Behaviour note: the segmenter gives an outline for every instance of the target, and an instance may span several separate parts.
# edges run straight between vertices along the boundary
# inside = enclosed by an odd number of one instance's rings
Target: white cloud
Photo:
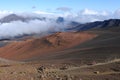
[[[65,12],[67,11],[61,13],[56,11],[57,12],[52,13],[54,12],[50,12],[42,11],[41,10],[30,12],[32,13],[27,12],[23,12],[19,13],[20,12],[16,13],[18,12],[6,11],[0,11],[0,18],[1,18],[11,13],[15,13],[21,16],[27,17],[30,16],[28,17],[32,16],[37,17],[42,17],[40,16],[45,17],[52,18],[56,18],[60,16],[65,18],[66,20],[70,21],[71,20],[83,23],[88,22],[98,21],[96,20],[100,21],[113,18],[120,18],[120,9],[117,10],[113,12],[105,11],[106,10],[102,11],[98,11],[90,9],[89,9],[85,8],[87,9],[81,10],[80,11],[76,13],[71,11],[69,12],[70,11]],[[61,9],[66,10],[70,10],[70,8],[65,7],[59,7],[61,8],[57,8],[61,10]]]
[[[83,15],[95,15],[100,14],[96,11],[92,10],[85,8],[87,9],[82,10],[80,13]]]
[[[35,11],[32,13],[41,14],[54,14],[52,13],[51,13],[43,11]]]
[[[76,18],[74,18],[76,21],[84,23],[87,22],[101,21],[108,19],[110,19],[113,18],[111,19],[116,18],[120,18],[120,17],[118,17],[120,13],[119,11],[112,13],[114,12],[104,11],[97,11],[89,9],[86,9],[79,11],[77,14]],[[117,13],[117,14],[116,15],[116,13]],[[115,16],[116,16],[117,17],[115,17]]]
[[[60,7],[55,10],[58,10],[65,12],[68,12],[72,10],[71,8],[67,7]]]
[[[116,10],[114,13],[114,17],[116,18],[120,18],[120,9]]]
[[[87,9],[83,10],[82,10],[77,13],[72,12],[56,13],[52,13],[41,11],[35,11],[30,13],[26,12],[21,12],[21,13],[9,11],[0,11],[0,19],[5,16],[9,14],[14,13],[24,17],[46,17],[46,20],[41,21],[39,20],[32,20],[28,22],[15,21],[13,22],[0,24],[0,38],[11,37],[12,37],[25,34],[40,33],[44,33],[51,30],[57,31],[62,30],[64,30],[66,23],[70,21],[76,21],[82,23],[98,21],[102,21],[108,19],[115,18],[120,19],[120,9],[117,10],[113,12],[105,11],[98,11]],[[66,21],[65,24],[57,24],[56,21],[57,17],[64,17],[65,21]]]
[[[32,13],[29,14],[34,14],[31,16],[42,17],[53,18],[57,18],[57,17],[62,15],[60,14],[51,12],[39,11],[41,10],[37,11],[33,11]]]
[[[10,13],[14,13],[12,11],[2,10],[0,12],[0,19],[7,15],[12,14]]]
[[[48,20],[43,21],[37,20],[32,20],[28,22],[26,22],[16,21],[8,23],[4,23],[0,25],[0,39],[3,38],[12,37],[26,34],[30,34],[37,33],[35,34],[39,33],[43,33],[47,32],[51,30],[54,31],[58,31],[56,30],[63,29],[61,27],[56,24],[58,23]]]

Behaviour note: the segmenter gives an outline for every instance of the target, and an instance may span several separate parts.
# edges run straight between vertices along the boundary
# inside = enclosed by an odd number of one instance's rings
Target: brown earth
[[[119,37],[120,33],[119,32],[103,31],[90,31],[88,32],[88,31],[84,33],[89,33],[90,33],[98,35],[92,39],[86,41],[77,45],[73,46],[70,48],[65,49],[61,51],[53,52],[49,54],[46,54],[31,58],[31,59],[25,61],[39,61],[41,63],[67,63],[80,65],[83,64],[91,64],[93,62],[104,62],[109,61],[113,59],[120,58],[120,35]]]
[[[89,31],[85,32],[70,32],[56,33],[45,37],[39,38],[28,38],[24,40],[18,41],[13,41],[3,47],[0,48],[0,56],[3,58],[14,60],[27,61],[25,62],[16,62],[12,63],[12,61],[6,60],[6,63],[1,62],[5,59],[2,59],[1,58],[0,67],[0,80],[119,80],[120,78],[120,36],[119,38],[120,33],[119,32],[101,31]],[[45,68],[45,70],[41,70],[41,67]]]
[[[119,80],[120,78],[120,60],[118,59],[117,59],[104,63],[97,63],[93,65],[83,65],[79,66],[78,64],[78,66],[70,64],[47,64],[35,63],[31,62],[33,63],[22,63],[6,64],[0,64],[0,80]]]
[[[62,32],[64,33],[59,32],[57,33],[55,33],[55,34],[40,38],[35,38],[29,39],[22,41],[16,41],[12,42],[5,46],[0,48],[0,57],[8,59],[17,60],[29,59],[30,58],[40,56],[45,54],[49,54],[53,52],[56,52],[70,48],[80,44],[84,42],[92,39],[96,37],[97,36],[96,34],[81,32]]]

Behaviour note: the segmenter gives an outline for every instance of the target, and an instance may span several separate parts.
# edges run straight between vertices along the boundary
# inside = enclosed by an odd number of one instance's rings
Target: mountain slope
[[[57,62],[61,62],[61,63],[65,61],[67,62],[88,63],[94,61],[102,62],[110,58],[120,58],[120,49],[119,51],[120,45],[120,39],[119,34],[120,36],[119,28],[119,24],[120,22],[115,20],[111,22],[108,19],[107,23],[110,23],[105,25],[104,24],[104,28],[102,27],[98,28],[98,27],[87,30],[83,32],[79,32],[79,28],[77,32],[58,32],[54,34],[50,35],[40,38],[31,37],[21,41],[13,41],[10,43],[0,48],[0,57],[1,57],[14,60],[19,60],[32,61],[36,60],[40,61],[53,62],[53,61]],[[106,23],[106,20],[105,22],[101,22],[101,25],[103,25],[103,23]],[[93,24],[95,23],[90,23]],[[115,23],[112,23],[113,22]],[[113,26],[110,26],[111,25]]]
[[[102,29],[106,30],[111,29],[111,30],[116,28],[116,27],[120,29],[120,19],[109,19],[111,20],[99,21],[89,23],[81,24],[73,28],[69,28],[68,30],[75,30],[80,31],[93,30],[97,30],[101,29],[102,31]]]
[[[4,47],[0,48],[0,57],[6,58],[9,59],[17,60],[28,59],[34,57],[40,56],[45,54],[49,54],[53,52],[59,51],[70,48],[77,45],[82,43],[88,40],[90,40],[94,38],[95,36],[96,38],[96,34],[84,33],[80,32],[82,33],[77,32],[79,33],[73,32],[62,32],[64,33],[59,32],[57,33],[56,33],[52,35],[47,36],[42,38],[37,38],[29,39],[25,41],[21,41],[13,42],[9,44]]]
[[[77,64],[75,63],[80,64],[89,64],[95,61],[96,62],[103,62],[111,60],[118,58],[120,58],[120,36],[119,38],[120,33],[118,31],[117,33],[109,32],[105,33],[107,32],[100,31],[102,32],[96,33],[98,36],[94,38],[83,43],[77,45],[65,50],[52,53],[53,54],[44,55],[32,58],[29,60],[37,61],[35,60],[40,61],[47,62],[51,63],[49,62],[56,63],[72,63]],[[90,32],[93,33],[95,34],[95,32]]]

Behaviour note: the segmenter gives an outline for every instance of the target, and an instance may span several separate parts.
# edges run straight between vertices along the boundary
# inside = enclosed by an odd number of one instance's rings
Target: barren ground
[[[120,60],[118,59],[114,60],[113,60],[109,62],[103,63],[98,63],[91,65],[83,65],[79,66],[81,65],[65,64],[41,64],[38,62],[30,63],[32,62],[26,63],[18,63],[6,64],[8,63],[2,64],[0,66],[0,80],[119,80],[120,78]],[[39,69],[42,65],[43,67],[47,68],[43,70],[43,71]]]

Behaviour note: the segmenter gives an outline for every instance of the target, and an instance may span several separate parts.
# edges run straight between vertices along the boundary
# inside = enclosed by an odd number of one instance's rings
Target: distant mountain
[[[109,20],[102,21],[90,22],[92,23],[79,24],[78,26],[71,28],[67,29],[70,30],[84,31],[87,30],[102,29],[112,29],[113,28],[114,30],[115,26],[118,30],[118,26],[120,29],[120,19],[111,19]]]
[[[16,14],[11,14],[9,15],[8,15],[4,17],[1,19],[0,18],[0,23],[8,23],[14,21],[18,21],[27,22],[31,20],[45,20],[45,18],[43,17],[40,18],[36,17],[26,17],[20,16]]]
[[[18,16],[15,14],[11,14],[7,16],[6,16],[0,20],[1,23],[8,23],[12,21],[23,21],[23,22],[27,20],[23,17],[19,16]]]
[[[27,22],[31,20],[38,20],[42,21],[47,19],[53,21],[54,21],[59,24],[62,24],[60,23],[64,24],[64,22],[65,22],[67,21],[63,18],[65,17],[59,17],[59,15],[56,19],[54,18],[41,17],[37,17],[33,16],[25,17],[21,15],[14,14],[10,14],[0,19],[0,23],[9,23],[13,21],[18,21]],[[78,25],[78,23],[74,21],[70,21],[69,23],[68,21],[68,25],[76,26],[77,23]]]
[[[64,23],[64,21],[65,21],[63,17],[58,17],[56,21],[58,23]]]

